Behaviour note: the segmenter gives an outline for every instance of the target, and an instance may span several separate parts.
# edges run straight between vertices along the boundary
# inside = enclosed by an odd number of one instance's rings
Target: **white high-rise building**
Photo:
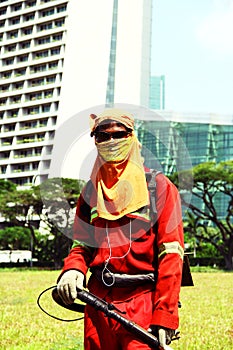
[[[56,129],[75,114],[97,105],[110,105],[114,103],[125,103],[148,107],[149,105],[151,28],[152,0],[19,0],[0,0],[0,149],[0,179],[8,179],[20,186],[26,186],[34,183],[38,184],[48,177],[56,144]]]

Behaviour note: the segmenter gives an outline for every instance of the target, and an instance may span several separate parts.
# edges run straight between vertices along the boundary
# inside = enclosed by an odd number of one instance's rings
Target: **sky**
[[[183,112],[208,113],[233,114],[233,0],[153,0],[152,52],[151,69],[152,75],[165,75],[165,109]]]

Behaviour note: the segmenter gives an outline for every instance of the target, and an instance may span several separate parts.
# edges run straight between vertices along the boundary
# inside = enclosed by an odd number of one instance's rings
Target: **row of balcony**
[[[31,26],[27,27],[23,30],[21,27],[18,30],[14,29],[13,31],[10,26],[11,31],[6,31],[5,26],[0,29],[0,41],[3,46],[10,46],[14,47],[15,44],[18,44],[18,49],[22,50],[26,50],[29,42],[31,48],[39,44],[39,39],[43,39],[44,35],[50,35],[52,36],[57,34],[62,31],[64,34],[65,30],[65,18],[55,19],[48,22],[42,23],[35,26]]]
[[[2,71],[0,75],[0,77],[2,80],[1,84],[5,84],[4,80],[6,80],[13,79],[15,82],[15,78],[24,77],[24,79],[32,79],[31,75],[35,75],[40,76],[42,72],[44,74],[41,76],[51,75],[51,73],[57,71],[61,71],[62,67],[62,60],[56,59],[57,60],[52,60],[48,62],[49,61],[39,64],[29,65],[26,67],[18,68],[16,67],[6,71]]]
[[[29,104],[30,106],[35,105],[36,102],[40,104],[44,104],[47,106],[49,101],[50,103],[58,101],[60,93],[60,88],[56,88],[58,89],[52,89],[44,90],[39,92],[35,92],[24,94],[8,96],[0,99],[0,111],[2,106],[4,106],[6,111],[6,109],[12,109],[16,108],[12,105],[16,105],[18,104],[25,107]],[[40,111],[39,106],[35,106],[35,108],[28,110],[27,114],[35,114],[35,110],[37,115]],[[45,109],[41,108],[41,114],[45,111],[49,111],[49,109]],[[37,108],[37,110],[34,109]],[[17,111],[14,112],[17,113]]]
[[[5,93],[7,96],[14,95],[16,91],[19,91],[22,95],[24,92],[24,94],[32,92],[40,92],[48,88],[59,88],[61,84],[61,75],[60,73],[52,74],[52,72],[47,72],[51,74],[49,75],[41,74],[41,78],[39,75],[37,78],[28,79],[28,80],[22,78],[22,81],[15,82],[12,78],[12,83],[8,83],[3,85],[0,85],[0,93],[3,94]]]
[[[8,67],[11,66],[10,69],[15,69],[21,67],[27,67],[30,62],[30,65],[35,65],[36,61],[40,60],[44,60],[44,62],[48,61],[49,60],[54,60],[54,56],[58,56],[63,57],[64,51],[63,47],[55,45],[53,48],[50,44],[50,47],[45,49],[45,50],[38,51],[27,54],[16,56],[18,55],[14,55],[10,57],[2,59],[2,68],[9,69]]]
[[[6,174],[10,175],[15,174],[20,174],[22,175],[28,173],[37,171],[39,167],[39,161],[40,160],[24,164],[18,164],[12,165],[14,164],[8,165],[0,166],[0,175]],[[47,160],[42,162],[41,171],[44,171],[49,170],[50,160]]]
[[[45,5],[42,7],[37,6],[36,2],[33,6],[23,6],[27,3],[23,1],[19,2],[10,6],[0,7],[0,14],[2,21],[9,20],[9,25],[13,26],[20,24],[20,19],[22,19],[26,22],[34,20],[35,21],[40,19],[44,20],[48,17],[54,16],[59,17],[60,14],[64,15],[67,9],[67,5],[68,1],[57,1],[56,3]]]
[[[56,122],[56,116],[51,118],[36,119],[29,121],[24,121],[11,123],[3,124],[0,128],[1,133],[2,137],[5,137],[4,133],[10,133],[15,134],[16,132],[19,134],[23,134],[20,132],[24,132],[26,130],[31,130],[31,133],[36,133],[37,129],[46,128],[46,131],[52,130],[55,128]],[[12,135],[7,135],[10,136]]]
[[[13,54],[18,54],[18,55],[22,54],[22,52],[28,53],[29,49],[31,51],[38,49],[44,45],[46,46],[50,45],[50,46],[54,44],[60,42],[61,44],[63,37],[63,32],[57,32],[59,33],[54,33],[50,35],[43,35],[43,36],[36,39],[28,40],[27,40],[23,42],[19,42],[12,44],[8,44],[2,45],[2,55],[1,53],[2,58],[9,56]]]
[[[20,149],[14,149],[6,151],[0,151],[0,163],[6,165],[14,162],[15,164],[19,159],[21,163],[23,160],[28,161],[27,159],[37,157],[42,157],[42,152],[43,154],[43,159],[46,159],[51,157],[52,151],[53,146],[51,145],[49,146],[40,146],[28,148]]]

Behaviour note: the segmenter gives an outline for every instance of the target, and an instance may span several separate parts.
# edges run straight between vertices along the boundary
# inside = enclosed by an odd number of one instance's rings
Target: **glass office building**
[[[143,155],[145,159],[145,164],[150,168],[155,168],[161,170],[166,174],[169,175],[176,171],[188,169],[198,164],[209,161],[214,161],[219,162],[229,160],[233,160],[233,115],[187,114],[163,111],[159,111],[156,115],[152,113],[150,118],[146,120],[136,120],[137,132],[139,139],[142,144]],[[224,218],[228,199],[221,195],[218,196],[217,203],[218,214]],[[204,203],[198,203],[201,207]]]
[[[150,95],[149,108],[159,110],[164,110],[165,108],[165,76],[163,75],[159,75],[161,76],[151,76],[150,81]]]
[[[156,115],[151,112],[151,118],[146,120],[137,120],[136,124],[137,132],[139,138],[144,147],[144,152],[147,152],[146,157],[148,167],[154,167],[155,158],[164,172],[168,175],[175,171],[184,169],[208,161],[214,161],[218,162],[233,159],[233,116],[229,115],[195,114],[190,114],[161,111],[156,111]]]

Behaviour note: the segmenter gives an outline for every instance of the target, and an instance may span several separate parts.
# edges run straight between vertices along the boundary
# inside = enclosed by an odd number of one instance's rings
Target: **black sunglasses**
[[[100,143],[103,142],[108,141],[112,138],[115,139],[119,139],[126,138],[132,133],[128,131],[121,131],[111,132],[113,133],[99,131],[99,132],[94,133],[95,138],[96,142]]]

